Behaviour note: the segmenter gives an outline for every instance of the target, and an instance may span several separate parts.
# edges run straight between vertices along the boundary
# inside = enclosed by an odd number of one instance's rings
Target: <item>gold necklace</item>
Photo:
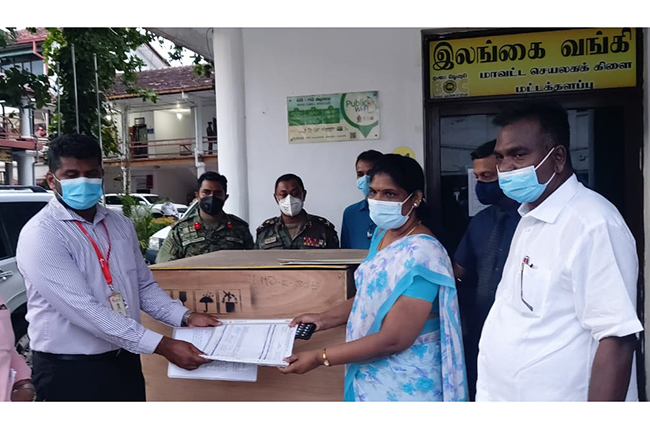
[[[417,227],[421,224],[421,219],[413,228],[402,237],[407,237],[413,233]],[[385,234],[383,238],[382,236],[382,239],[378,248],[378,250],[381,250],[385,239]],[[397,239],[399,239],[398,237]]]

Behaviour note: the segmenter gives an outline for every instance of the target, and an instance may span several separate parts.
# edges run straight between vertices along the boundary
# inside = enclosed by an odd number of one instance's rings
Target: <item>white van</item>
[[[31,367],[31,353],[27,331],[28,324],[24,317],[27,311],[27,300],[24,282],[17,268],[15,256],[18,239],[22,227],[53,198],[53,194],[38,186],[0,186],[0,294],[11,313],[11,320],[15,335],[16,350],[26,358]]]

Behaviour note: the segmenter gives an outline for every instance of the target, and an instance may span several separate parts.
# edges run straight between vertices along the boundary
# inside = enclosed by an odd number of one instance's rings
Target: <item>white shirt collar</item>
[[[579,190],[581,185],[574,173],[558,188],[538,206],[534,209],[530,210],[530,203],[525,203],[520,206],[518,210],[519,214],[523,217],[531,217],[550,224],[554,223],[557,218],[566,205],[574,196]]]

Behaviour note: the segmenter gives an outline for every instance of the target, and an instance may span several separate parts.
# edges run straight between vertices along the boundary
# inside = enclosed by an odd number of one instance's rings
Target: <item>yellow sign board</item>
[[[0,162],[12,162],[12,154],[11,149],[7,148],[0,148]]]
[[[636,86],[636,29],[624,28],[601,28],[527,33],[519,34],[433,41],[429,46],[430,63],[429,68],[431,99],[518,94],[535,94]]]

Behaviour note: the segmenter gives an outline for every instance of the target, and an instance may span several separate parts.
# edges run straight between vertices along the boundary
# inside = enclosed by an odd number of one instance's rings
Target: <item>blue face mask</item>
[[[370,176],[366,175],[357,178],[357,186],[359,190],[363,193],[365,197],[368,197],[369,193]]]
[[[402,202],[379,201],[381,200],[368,199],[369,213],[371,220],[380,228],[385,230],[396,229],[404,225],[407,221],[411,212],[415,207],[414,205],[406,215],[402,215],[402,205],[414,194],[411,194]]]
[[[545,184],[540,184],[536,175],[536,171],[550,156],[554,149],[553,147],[542,161],[536,166],[529,166],[519,169],[506,172],[500,172],[497,165],[499,186],[503,191],[506,196],[520,203],[528,203],[536,201],[543,193],[548,185],[554,177],[556,173],[554,172],[550,179]]]
[[[494,181],[490,182],[476,182],[475,192],[480,203],[484,205],[492,205],[497,203],[504,198],[504,194],[499,185],[499,181]]]
[[[62,193],[60,197],[69,207],[75,210],[84,210],[89,209],[96,205],[102,196],[102,178],[87,178],[83,177],[71,179],[66,179],[60,180],[55,177],[61,186]]]

